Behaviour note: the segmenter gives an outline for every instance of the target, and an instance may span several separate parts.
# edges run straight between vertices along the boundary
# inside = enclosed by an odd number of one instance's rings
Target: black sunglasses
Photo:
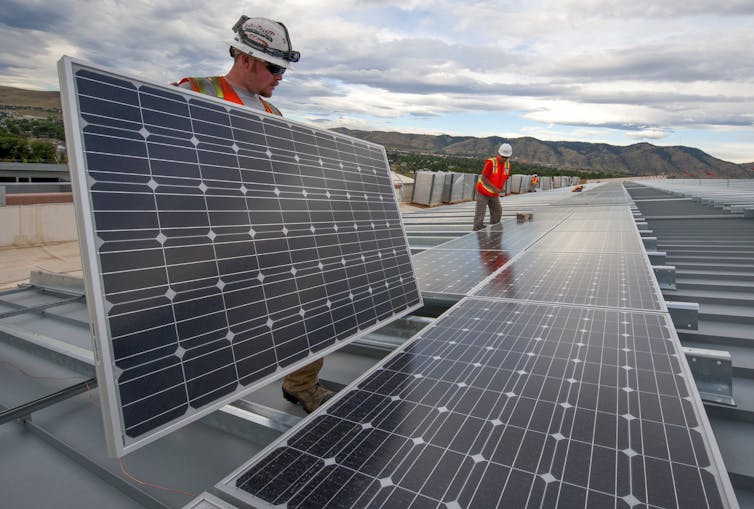
[[[267,68],[271,74],[276,75],[282,75],[285,73],[286,69],[285,67],[280,66],[267,62],[265,62]]]

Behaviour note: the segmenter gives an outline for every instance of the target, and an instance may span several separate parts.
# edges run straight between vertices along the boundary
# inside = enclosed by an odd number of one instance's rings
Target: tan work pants
[[[502,214],[502,208],[499,197],[495,196],[491,197],[485,195],[477,191],[476,196],[476,202],[473,226],[473,230],[479,230],[485,227],[484,222],[485,213],[488,207],[490,211],[490,224],[497,224],[500,222]]]
[[[323,357],[285,376],[283,380],[283,388],[289,392],[296,392],[310,389],[316,385],[319,381],[318,374],[323,366]]]

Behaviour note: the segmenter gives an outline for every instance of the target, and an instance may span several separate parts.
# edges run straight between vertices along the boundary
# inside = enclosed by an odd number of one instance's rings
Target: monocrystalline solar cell
[[[706,418],[667,314],[625,310],[485,299],[466,297],[304,424],[298,426],[219,484],[221,490],[254,507],[562,507],[726,507],[730,498],[719,479],[725,475]]]
[[[65,59],[59,65],[83,259],[94,329],[110,450],[119,456],[213,409],[371,329],[422,305],[383,147],[173,87],[154,85]]]

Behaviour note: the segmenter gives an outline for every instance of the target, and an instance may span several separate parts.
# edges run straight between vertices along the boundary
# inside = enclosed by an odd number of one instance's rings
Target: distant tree
[[[4,134],[0,134],[0,160],[34,163],[57,163],[55,143],[42,140],[30,140],[21,136]]]
[[[64,126],[62,120],[55,118],[30,119],[9,117],[4,119],[0,128],[0,132],[22,136],[38,138],[48,138],[63,141],[65,136],[64,133]]]
[[[39,140],[31,140],[28,145],[29,149],[29,157],[28,162],[41,163],[51,163],[56,161],[56,148],[54,144],[50,142]]]
[[[28,153],[28,143],[25,137],[11,134],[0,134],[0,160],[23,161]]]

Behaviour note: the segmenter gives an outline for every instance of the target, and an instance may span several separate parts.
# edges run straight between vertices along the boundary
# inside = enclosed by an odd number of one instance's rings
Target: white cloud
[[[626,132],[625,136],[631,139],[638,140],[659,140],[667,137],[669,135],[666,131],[658,129],[643,129],[638,131],[632,132]]]

